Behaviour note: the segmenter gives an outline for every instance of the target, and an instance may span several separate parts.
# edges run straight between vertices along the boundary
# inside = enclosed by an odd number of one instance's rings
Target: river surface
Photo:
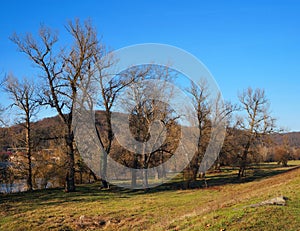
[[[10,184],[3,184],[5,183],[0,184],[0,193],[11,193],[22,192],[27,190],[27,187],[26,180],[16,180],[14,183]],[[38,188],[41,188],[41,179],[36,180],[36,181]],[[46,188],[50,188],[53,187],[53,184],[49,182],[48,182],[46,186]]]

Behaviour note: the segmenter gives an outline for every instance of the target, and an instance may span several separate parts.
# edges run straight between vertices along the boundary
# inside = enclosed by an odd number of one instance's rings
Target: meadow
[[[99,184],[79,185],[76,192],[66,193],[60,188],[18,193],[14,194],[0,195],[0,230],[143,230],[284,230],[299,230],[300,224],[300,161],[289,161],[289,167],[283,168],[275,163],[261,164],[253,166],[247,172],[247,177],[241,181],[236,180],[236,169],[230,168],[223,168],[221,172],[207,174],[208,187],[206,189],[203,179],[199,179],[194,189],[183,189],[180,175],[170,183],[147,190],[128,190],[112,186],[109,190],[99,190]],[[287,206],[270,205],[254,207],[250,205],[278,196],[285,196],[287,200]]]

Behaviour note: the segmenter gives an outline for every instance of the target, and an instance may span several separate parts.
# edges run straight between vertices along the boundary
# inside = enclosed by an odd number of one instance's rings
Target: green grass
[[[99,185],[82,185],[77,187],[77,193],[64,193],[62,189],[53,189],[7,195],[0,195],[0,230],[124,230],[252,230],[300,230],[300,169],[291,170],[277,166],[276,164],[270,163],[252,167],[248,172],[248,177],[240,183],[233,174],[237,170],[228,168],[220,173],[212,173],[207,176],[209,187],[198,189],[203,185],[203,181],[199,181],[194,190],[180,190],[181,183],[178,178],[173,182],[145,192],[141,190],[127,190],[113,187],[109,190],[98,190]],[[249,207],[249,205],[281,195],[288,197],[287,206],[265,206],[254,208]],[[289,162],[293,167],[299,162]]]

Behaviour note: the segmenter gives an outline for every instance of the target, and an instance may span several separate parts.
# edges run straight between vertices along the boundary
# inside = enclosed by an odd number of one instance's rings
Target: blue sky
[[[32,75],[35,71],[29,61],[17,51],[16,46],[7,38],[14,32],[20,33],[31,32],[35,33],[42,23],[58,30],[63,42],[65,37],[64,26],[69,19],[79,18],[83,19],[90,18],[105,42],[112,50],[139,43],[164,43],[179,47],[193,54],[206,65],[215,78],[222,92],[225,99],[237,101],[237,92],[249,86],[264,88],[270,101],[273,114],[278,120],[278,125],[288,128],[292,131],[300,131],[300,107],[299,103],[300,95],[300,2],[295,0],[279,1],[200,1],[172,1],[168,0],[140,1],[49,1],[21,1],[12,0],[1,2],[0,17],[1,26],[0,35],[0,74],[11,72],[20,77]],[[5,101],[5,97],[1,95],[1,102]]]

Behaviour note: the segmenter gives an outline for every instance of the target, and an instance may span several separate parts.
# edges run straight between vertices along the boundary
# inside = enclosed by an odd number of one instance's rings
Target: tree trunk
[[[31,191],[33,190],[32,175],[32,167],[31,154],[29,150],[28,152],[28,156],[27,154],[28,160],[28,171],[27,184],[28,190]]]
[[[244,149],[242,158],[240,166],[238,175],[238,179],[242,179],[240,178],[245,177],[245,173],[247,165],[247,158],[249,150],[251,143],[251,138],[246,145],[245,149]]]
[[[143,149],[142,160],[143,168],[142,175],[143,181],[142,179],[143,188],[146,189],[149,187],[148,180],[148,159],[147,161],[148,157],[146,153],[145,154],[145,150],[146,148],[145,143],[143,143]]]
[[[66,178],[65,192],[74,192],[75,190],[75,170],[74,165],[75,167],[74,158],[74,145],[73,147],[74,140],[73,131],[72,133],[69,129],[68,135],[66,137],[66,142],[68,149],[68,161],[67,159],[68,168]]]
[[[134,188],[136,187],[137,176],[136,173],[136,169],[132,169],[131,171],[132,175],[131,180],[131,187]]]
[[[220,161],[220,157],[218,156],[216,160],[214,165],[215,169],[215,171],[220,172],[221,172],[221,166]]]
[[[197,177],[197,175],[199,168],[200,164],[199,166],[199,155],[197,152],[192,159],[189,165],[188,164],[188,169],[190,172],[189,176],[191,177],[190,181],[196,181]]]
[[[29,114],[26,119],[26,141],[25,139],[26,144],[27,154],[28,168],[27,179],[27,183],[28,191],[32,191],[33,190],[32,173],[32,165],[31,142],[31,130],[29,118]]]
[[[101,158],[100,165],[101,165],[100,168],[100,175],[101,173],[100,179],[102,184],[102,188],[107,188],[105,189],[109,188],[109,185],[106,179],[107,179],[107,153],[103,153],[102,151],[100,158]]]
[[[82,171],[79,171],[80,177],[80,184],[83,184],[83,175]]]
[[[107,158],[109,151],[110,153],[111,143],[112,141],[109,140],[108,146],[105,148],[103,143],[99,132],[96,126],[96,130],[97,136],[102,146],[103,150],[103,151],[100,152],[100,180],[102,184],[101,188],[109,188],[109,184],[106,179],[107,179]],[[107,122],[109,122],[108,126],[109,126],[108,137],[109,139],[111,132],[110,133],[111,128],[111,124],[108,117],[110,116],[107,116]]]
[[[283,167],[287,167],[288,165],[288,161],[289,160],[286,159],[282,160],[282,165]]]
[[[164,162],[164,152],[162,151],[160,160],[160,164],[161,168],[160,167],[161,172],[160,177],[162,178],[166,178],[166,174],[165,165],[163,164]]]
[[[90,176],[92,176],[94,180],[95,181],[99,180],[98,179],[95,173],[90,169],[89,170],[89,180],[90,180]],[[90,181],[88,182],[90,183]]]
[[[148,169],[143,169],[142,174],[143,172],[143,188],[145,189],[149,188],[148,179]]]
[[[134,158],[133,169],[131,171],[132,175],[131,180],[131,187],[134,188],[136,187],[137,179],[137,175],[138,159],[136,154]]]
[[[242,159],[239,170],[238,175],[238,179],[240,179],[245,176],[245,171],[246,167],[247,163],[246,165],[247,159],[247,155],[244,154],[242,158]]]
[[[109,155],[113,139],[113,134],[111,122],[111,112],[110,112],[108,107],[106,107],[106,120],[108,128],[108,143],[106,148],[105,149],[106,153],[103,153],[101,164],[101,177],[102,187],[105,188],[109,188],[109,184],[107,181],[107,156]]]

